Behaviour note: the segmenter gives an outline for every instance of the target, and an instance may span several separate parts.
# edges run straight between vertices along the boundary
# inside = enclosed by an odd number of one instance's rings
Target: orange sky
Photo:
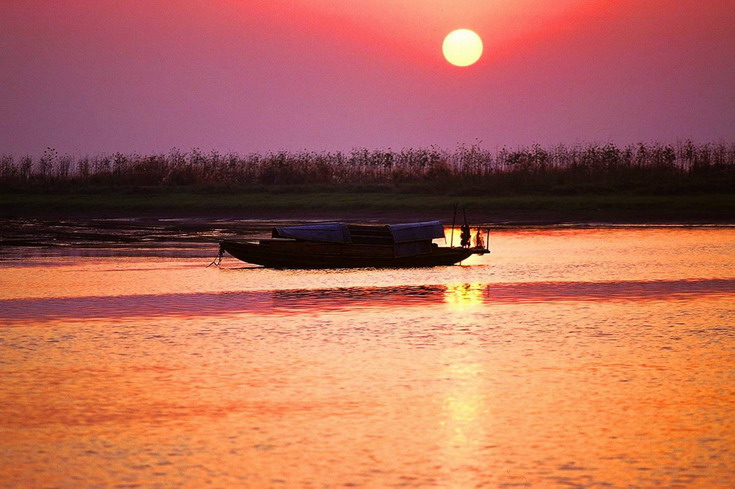
[[[610,0],[558,0],[551,2],[544,0],[498,0],[493,2],[478,0],[459,2],[455,0],[413,0],[398,2],[391,0],[336,2],[329,0],[314,0],[308,2],[272,1],[238,6],[243,15],[254,15],[267,25],[276,25],[287,30],[293,35],[313,36],[326,43],[338,45],[346,43],[363,52],[382,58],[399,58],[401,63],[424,64],[443,63],[439,47],[444,36],[449,32],[460,27],[470,28],[480,33],[488,49],[494,53],[542,32],[553,33],[586,16],[593,16],[600,10],[609,10]]]
[[[6,0],[0,4],[0,81],[1,85],[0,153],[36,153],[50,146],[73,153],[168,151],[172,147],[246,151],[295,150],[348,150],[354,147],[394,148],[436,145],[447,147],[478,142],[488,146],[543,143],[670,141],[685,138],[703,141],[734,138],[735,131],[735,7],[735,0],[712,0],[705,4],[691,0],[496,0],[352,0],[181,0],[173,3],[162,0],[66,0]],[[478,63],[468,68],[451,67],[441,56],[442,37],[459,26],[476,30],[485,42],[485,53]]]

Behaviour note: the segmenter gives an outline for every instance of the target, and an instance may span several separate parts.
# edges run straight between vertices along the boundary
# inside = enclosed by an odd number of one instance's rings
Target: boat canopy
[[[431,241],[436,238],[444,238],[443,224],[439,221],[426,222],[384,225],[349,225],[342,223],[325,223],[290,226],[277,226],[273,228],[272,234],[273,238],[288,238],[300,240],[339,243],[386,244],[400,244]]]
[[[328,242],[336,242],[347,243],[351,242],[350,233],[346,224],[340,223],[325,223],[321,224],[316,224],[292,226],[277,226],[272,229],[272,237],[277,238],[288,238],[300,240]]]
[[[436,238],[444,238],[443,224],[439,221],[424,222],[403,224],[395,224],[387,226],[390,231],[395,243],[402,243],[418,241],[432,240]]]

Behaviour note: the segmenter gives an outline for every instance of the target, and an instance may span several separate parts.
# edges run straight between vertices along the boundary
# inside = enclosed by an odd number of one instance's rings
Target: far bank
[[[452,220],[455,205],[459,210],[458,219],[466,212],[470,220],[477,223],[523,225],[568,223],[653,224],[735,224],[735,193],[710,193],[675,195],[627,194],[623,193],[564,195],[539,194],[513,195],[458,195],[369,191],[364,192],[314,191],[293,192],[234,189],[168,189],[156,188],[101,189],[57,192],[5,192],[0,195],[0,217],[68,218],[72,219],[99,218],[213,218],[275,220],[381,220],[387,222],[422,219]]]

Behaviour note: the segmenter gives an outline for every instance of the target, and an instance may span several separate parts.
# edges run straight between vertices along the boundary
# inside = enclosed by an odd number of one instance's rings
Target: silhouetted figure
[[[468,225],[466,213],[466,209],[467,208],[463,209],[464,219],[464,223],[461,227],[461,232],[460,236],[461,240],[461,246],[464,248],[468,248],[471,243],[471,230],[469,225]]]
[[[478,228],[476,233],[475,240],[476,247],[480,248],[484,248],[484,241],[481,232],[482,231]]]
[[[460,233],[461,241],[461,246],[464,247],[469,247],[471,242],[471,230],[468,224],[465,223],[465,224],[461,226],[461,235]]]

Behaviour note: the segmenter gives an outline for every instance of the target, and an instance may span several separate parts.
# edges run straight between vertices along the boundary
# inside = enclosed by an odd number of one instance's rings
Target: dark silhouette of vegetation
[[[462,146],[452,151],[432,147],[427,149],[381,150],[356,149],[348,153],[282,152],[242,155],[235,153],[203,152],[197,148],[185,153],[175,148],[167,154],[142,155],[117,153],[110,155],[75,157],[59,154],[50,147],[40,157],[0,155],[0,188],[17,192],[60,191],[101,187],[108,188],[153,187],[160,189],[203,188],[221,189],[225,187],[263,191],[338,191],[420,193],[439,193],[456,195],[517,194],[539,193],[567,195],[597,193],[639,193],[656,194],[732,192],[735,187],[735,143],[696,143],[684,141],[676,144],[641,143],[620,148],[613,144],[561,145],[546,148],[539,145],[491,151],[475,146]]]

